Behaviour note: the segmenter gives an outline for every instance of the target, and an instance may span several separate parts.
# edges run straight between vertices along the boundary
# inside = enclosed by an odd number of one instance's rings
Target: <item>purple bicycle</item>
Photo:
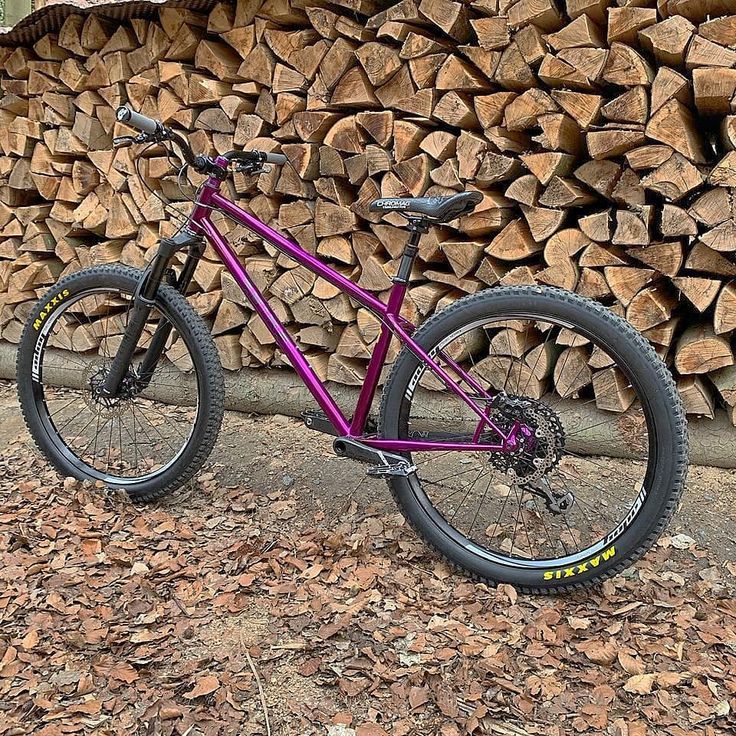
[[[224,411],[224,382],[218,353],[207,326],[184,297],[207,244],[222,261],[320,408],[304,412],[307,427],[333,435],[336,454],[367,463],[369,475],[385,477],[403,514],[422,538],[451,562],[477,579],[511,583],[526,591],[551,592],[585,586],[619,572],[649,549],[675,510],[683,488],[687,465],[686,423],[672,377],[649,343],[623,319],[597,302],[557,289],[535,286],[492,288],[460,299],[431,317],[418,329],[400,315],[422,236],[433,224],[449,222],[474,210],[483,196],[475,190],[440,197],[375,199],[372,211],[399,213],[408,221],[408,239],[386,304],[228,199],[220,190],[234,170],[250,176],[289,162],[282,154],[243,149],[211,158],[193,153],[185,138],[164,124],[122,107],[116,117],[141,133],[115,139],[116,145],[147,143],[175,146],[184,164],[207,178],[196,193],[191,213],[176,235],[163,239],[145,271],[121,265],[97,266],[66,275],[31,311],[18,352],[18,395],[29,430],[46,457],[63,474],[125,490],[136,501],[150,501],[181,486],[204,464],[216,441]],[[346,418],[211,217],[214,212],[226,215],[373,313],[381,324],[355,411]],[[402,346],[384,384],[377,417],[370,414],[393,338]],[[177,251],[184,251],[178,271],[172,267]]]

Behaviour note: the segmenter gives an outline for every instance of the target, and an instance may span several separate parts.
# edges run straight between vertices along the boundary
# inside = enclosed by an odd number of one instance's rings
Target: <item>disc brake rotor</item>
[[[129,378],[124,379],[123,391],[120,397],[112,399],[103,398],[99,393],[99,389],[104,381],[107,374],[108,360],[98,359],[90,362],[85,368],[82,374],[83,378],[83,399],[90,410],[97,414],[101,414],[111,417],[120,417],[126,409],[126,399],[132,398],[130,393],[125,391],[125,384]]]

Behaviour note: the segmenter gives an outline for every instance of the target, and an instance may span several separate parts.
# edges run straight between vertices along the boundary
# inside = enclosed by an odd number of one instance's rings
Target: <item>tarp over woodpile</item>
[[[24,18],[13,27],[0,28],[0,46],[13,46],[31,44],[48,33],[57,31],[69,15],[82,11],[97,14],[104,17],[119,20],[136,17],[154,17],[162,6],[186,8],[195,11],[207,12],[216,4],[218,0],[125,0],[121,2],[89,2],[85,0],[77,0],[77,2],[56,3],[39,9]]]

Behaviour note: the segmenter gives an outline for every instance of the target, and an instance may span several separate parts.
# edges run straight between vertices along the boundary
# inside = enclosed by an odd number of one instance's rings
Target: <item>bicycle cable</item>
[[[190,218],[175,207],[173,203],[165,199],[155,190],[149,185],[147,181],[140,172],[139,163],[144,154],[153,146],[158,144],[158,142],[150,142],[143,150],[140,156],[135,157],[134,162],[134,166],[136,174],[143,185],[154,197],[162,203],[165,212],[184,225],[188,223]],[[170,163],[173,152],[167,146],[162,145],[167,154],[166,157]],[[186,162],[179,170],[179,174],[177,177],[177,183],[182,172],[187,166]],[[193,201],[188,199],[179,185],[179,189],[188,202]]]
[[[177,155],[172,146],[166,144],[172,141],[151,141],[143,150],[140,156],[135,157],[134,166],[136,174],[146,189],[158,200],[162,203],[164,210],[181,224],[186,225],[190,222],[191,214],[187,215],[175,207],[174,203],[165,199],[155,190],[149,184],[140,172],[139,163],[144,154],[153,146],[160,144],[166,153],[166,158],[177,172],[177,186],[185,201],[192,204],[197,204],[197,198],[202,186],[198,186],[191,198],[187,194],[183,189],[182,177],[190,165],[185,160],[182,164],[181,158]],[[236,224],[242,224],[229,214],[213,206],[199,203],[199,206],[226,217]],[[291,161],[287,159],[288,165],[299,175]],[[262,173],[269,173],[270,169],[259,172]]]

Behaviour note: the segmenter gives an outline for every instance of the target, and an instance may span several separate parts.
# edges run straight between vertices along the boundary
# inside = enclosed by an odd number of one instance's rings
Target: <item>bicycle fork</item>
[[[189,248],[189,253],[178,279],[171,285],[184,295],[192,278],[198,261],[204,251],[205,245],[202,237],[183,227],[173,238],[166,238],[161,241],[158,252],[144,272],[133,299],[133,305],[127,328],[104,381],[99,388],[100,395],[108,399],[117,398],[121,385],[128,372],[134,353],[155,303],[159,287],[166,277],[168,266],[176,251],[185,248]],[[171,323],[162,317],[156,328],[148,348],[141,362],[136,381],[141,391],[149,384],[172,329]]]

